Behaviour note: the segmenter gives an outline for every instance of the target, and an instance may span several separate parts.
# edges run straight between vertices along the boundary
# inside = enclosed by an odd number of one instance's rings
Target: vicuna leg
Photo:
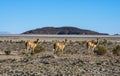
[[[53,50],[54,54],[56,54],[57,48],[56,46]]]
[[[34,49],[33,47],[32,53],[34,54]]]
[[[30,51],[30,47],[28,46],[27,45],[26,53],[28,53]]]
[[[61,49],[62,51],[62,55],[63,53],[63,49]]]

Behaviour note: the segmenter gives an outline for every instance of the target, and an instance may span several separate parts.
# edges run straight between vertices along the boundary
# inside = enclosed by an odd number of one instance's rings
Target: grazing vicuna
[[[29,53],[34,53],[34,50],[37,45],[38,45],[39,39],[37,39],[37,40],[33,42],[34,41],[28,41],[26,44],[26,48],[28,53],[28,50],[30,50],[30,52],[32,48],[32,51],[32,52]]]
[[[56,42],[54,45],[54,49],[53,50],[55,55],[56,51],[61,50],[62,51],[62,55],[64,50],[64,49],[68,42],[68,40],[66,38],[64,42]]]
[[[86,45],[88,50],[91,49],[92,51],[93,52],[96,47],[99,43],[99,40],[97,38],[97,43],[91,42],[93,41],[88,41]]]

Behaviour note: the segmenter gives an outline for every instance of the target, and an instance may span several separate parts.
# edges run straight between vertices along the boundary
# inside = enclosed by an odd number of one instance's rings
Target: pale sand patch
[[[2,51],[0,51],[0,60],[1,60],[14,59],[18,60],[22,58],[24,58],[16,53],[18,52],[13,52],[9,55],[7,55]]]

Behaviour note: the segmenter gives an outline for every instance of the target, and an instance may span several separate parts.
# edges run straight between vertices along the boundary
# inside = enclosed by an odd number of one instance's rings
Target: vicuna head
[[[69,42],[68,39],[65,39],[64,43],[66,46]]]
[[[39,41],[39,40],[38,38],[35,42],[34,40],[34,43],[38,43]]]

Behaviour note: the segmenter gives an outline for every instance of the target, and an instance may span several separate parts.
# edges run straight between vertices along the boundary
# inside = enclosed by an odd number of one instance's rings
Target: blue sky
[[[83,29],[88,29],[93,30],[99,32],[113,34],[120,33],[120,0],[0,0],[0,31],[5,31],[9,32],[13,34],[19,34],[28,30],[44,27],[50,26],[55,27],[70,26],[74,26]]]

